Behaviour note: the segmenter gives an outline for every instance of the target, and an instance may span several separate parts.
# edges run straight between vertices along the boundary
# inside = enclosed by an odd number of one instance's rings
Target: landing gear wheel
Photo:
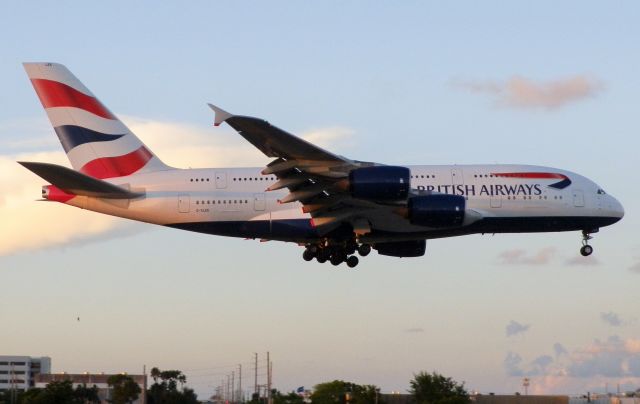
[[[593,252],[593,247],[592,247],[587,243],[593,238],[591,235],[592,232],[596,232],[599,230],[597,229],[590,230],[592,231],[584,230],[582,232],[582,245],[583,245],[580,250],[581,255],[586,257],[587,256],[591,255]]]
[[[349,268],[353,268],[357,266],[359,262],[359,260],[357,256],[353,255],[351,256],[349,256],[346,261],[347,265]]]
[[[317,261],[320,263],[324,263],[329,260],[330,256],[330,252],[326,249],[322,248],[324,249],[319,249],[317,252]]]
[[[306,261],[311,261],[315,256],[315,254],[309,249],[305,249],[305,250],[303,253],[303,259]]]
[[[592,247],[589,245],[584,245],[580,250],[581,255],[586,257],[587,256],[591,255],[593,252],[593,247]]]
[[[359,255],[363,257],[367,256],[371,251],[371,246],[368,244],[361,244],[357,249]]]
[[[342,257],[338,254],[333,254],[330,259],[331,264],[335,266],[336,266],[340,265],[343,261]]]

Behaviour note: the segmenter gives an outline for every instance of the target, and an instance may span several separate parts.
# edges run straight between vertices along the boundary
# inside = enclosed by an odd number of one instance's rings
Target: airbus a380
[[[397,257],[416,257],[424,255],[428,239],[483,233],[508,233],[582,231],[581,255],[588,256],[594,251],[588,241],[600,228],[617,222],[625,215],[621,204],[590,179],[565,170],[531,165],[452,165],[394,166],[354,160],[332,153],[284,131],[261,119],[231,114],[213,105],[216,126],[226,123],[273,161],[264,168],[237,168],[178,169],[166,165],[119,120],[63,65],[52,63],[25,63],[24,67],[74,169],[47,163],[19,162],[51,184],[42,187],[42,198],[109,215],[186,230],[224,236],[291,242],[304,246],[303,259],[355,267],[359,256],[367,256],[374,248],[379,254]]]

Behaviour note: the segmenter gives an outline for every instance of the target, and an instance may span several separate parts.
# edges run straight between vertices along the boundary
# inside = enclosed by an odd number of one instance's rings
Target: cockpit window
[[[600,188],[597,190],[597,194],[601,195],[605,195],[606,194],[604,190]]]

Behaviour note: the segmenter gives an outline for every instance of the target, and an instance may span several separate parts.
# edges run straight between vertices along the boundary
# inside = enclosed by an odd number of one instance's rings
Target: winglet
[[[209,103],[208,105],[215,113],[214,126],[218,126],[227,119],[233,116],[233,115],[226,111],[216,106]]]

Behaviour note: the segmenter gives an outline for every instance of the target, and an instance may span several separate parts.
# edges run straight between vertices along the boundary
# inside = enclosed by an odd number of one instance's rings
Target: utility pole
[[[240,403],[243,403],[244,401],[243,393],[242,388],[242,366],[243,365],[239,364],[239,383],[238,388],[239,396],[238,398]]]
[[[142,394],[141,401],[142,404],[146,404],[147,402],[147,380],[146,365],[147,364],[143,365],[143,373],[144,377],[143,382],[143,390]]]
[[[230,392],[230,376],[228,375],[226,376],[227,380],[227,384],[226,382],[227,387],[225,397],[227,402],[228,400],[229,402]]]
[[[270,353],[271,352],[267,351],[267,404],[272,404],[271,383],[271,370]]]
[[[220,390],[220,403],[224,403],[226,398],[224,393],[224,386],[225,384],[224,379],[225,378],[221,379]]]
[[[269,394],[270,399],[270,403],[268,404],[273,404],[273,399],[271,391],[272,390],[273,374],[273,363],[271,360],[269,367],[269,388],[270,396]]]
[[[258,381],[258,353],[255,353],[255,357],[254,376],[254,393],[257,397],[259,400]]]
[[[525,396],[528,395],[528,388],[530,385],[530,379],[528,378],[524,378],[523,381],[522,385],[523,385],[525,392]]]
[[[231,399],[232,403],[235,403],[235,393],[236,395],[235,386],[235,371],[232,371],[232,382]]]

